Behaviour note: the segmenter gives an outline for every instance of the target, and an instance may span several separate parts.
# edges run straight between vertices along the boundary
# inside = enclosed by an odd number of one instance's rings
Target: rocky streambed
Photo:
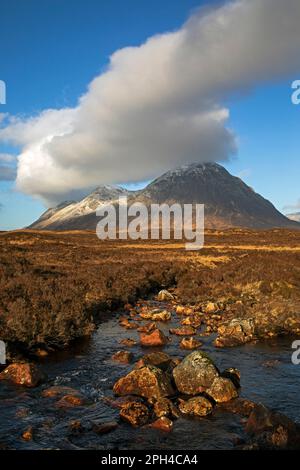
[[[269,339],[264,342],[256,342],[255,327],[250,319],[231,318],[224,324],[219,306],[210,302],[200,308],[180,305],[165,291],[159,295],[157,300],[143,301],[134,306],[128,306],[119,315],[105,317],[90,340],[82,341],[68,351],[57,353],[44,357],[40,350],[38,362],[42,375],[35,366],[13,365],[1,373],[0,390],[0,447],[18,449],[177,449],[300,448],[298,423],[300,412],[300,401],[298,391],[300,383],[300,368],[291,363],[291,337]]]

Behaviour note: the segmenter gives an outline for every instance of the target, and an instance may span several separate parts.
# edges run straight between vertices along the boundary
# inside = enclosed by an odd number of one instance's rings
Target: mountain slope
[[[267,200],[255,192],[239,178],[233,176],[221,165],[210,163],[206,164],[192,164],[183,166],[175,170],[170,170],[152,182],[143,190],[134,192],[111,186],[102,186],[78,203],[67,203],[60,207],[48,210],[39,220],[32,224],[30,228],[45,229],[95,229],[98,219],[95,212],[98,205],[110,202],[116,203],[119,196],[128,195],[128,203],[142,202],[148,205],[152,203],[181,203],[203,203],[205,207],[205,228],[214,228],[244,227],[253,228],[270,228],[277,227],[300,228],[300,224],[290,220],[282,214]]]
[[[295,213],[288,214],[285,216],[291,220],[298,222],[300,222],[300,212],[297,212]]]

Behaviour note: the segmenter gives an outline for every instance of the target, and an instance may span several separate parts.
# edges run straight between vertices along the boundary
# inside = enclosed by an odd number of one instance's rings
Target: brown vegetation
[[[260,325],[263,334],[269,317],[273,315],[274,334],[295,330],[295,324],[300,307],[300,232],[285,230],[257,231],[244,230],[210,231],[206,234],[205,248],[197,252],[185,251],[183,243],[151,241],[143,242],[99,241],[93,232],[45,232],[23,231],[0,234],[0,338],[10,343],[26,347],[36,347],[44,345],[51,347],[63,346],[78,337],[90,334],[102,312],[114,309],[164,287],[175,286],[175,295],[179,302],[195,305],[200,302],[217,302],[226,305],[225,311],[228,318],[261,315]]]

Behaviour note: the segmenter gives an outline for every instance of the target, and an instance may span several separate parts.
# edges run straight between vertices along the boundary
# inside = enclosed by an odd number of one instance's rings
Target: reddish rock
[[[211,386],[205,392],[211,397],[212,397],[215,402],[219,403],[226,402],[238,397],[238,393],[236,388],[231,380],[227,378],[223,377],[216,377],[213,382]]]
[[[256,405],[255,403],[249,400],[241,398],[237,398],[227,402],[223,403],[218,406],[232,413],[237,414],[243,417],[247,417],[248,418],[251,413]]]
[[[124,377],[123,377],[116,382],[113,388],[114,393],[119,396],[131,395],[135,395],[147,398],[156,398],[169,396],[173,394],[174,392],[168,377],[162,370],[154,366],[147,366],[132,371]]]
[[[131,352],[127,351],[119,351],[114,354],[113,353],[112,360],[124,364],[129,364],[131,361],[133,357],[133,355]]]
[[[202,343],[194,338],[192,337],[188,338],[183,338],[180,343],[180,348],[182,349],[189,350],[196,349],[202,346]]]
[[[203,309],[204,313],[211,314],[211,313],[215,313],[218,309],[218,308],[217,304],[213,303],[214,302],[209,302]]]
[[[169,332],[176,335],[181,336],[195,335],[196,334],[196,330],[194,327],[190,326],[182,326],[184,327],[171,329],[170,328]]]
[[[200,317],[195,315],[193,316],[188,316],[182,319],[180,323],[185,326],[185,325],[192,326],[195,328],[196,328],[200,327],[202,322]]]
[[[41,383],[44,379],[44,375],[36,365],[32,363],[13,363],[4,369],[0,374],[0,380],[7,380],[17,385],[22,385],[28,387],[35,387]]]
[[[155,309],[157,310],[141,312],[140,315],[143,319],[145,319],[155,321],[169,321],[171,318],[171,313],[166,310],[161,311],[163,310]]]
[[[140,343],[142,346],[149,347],[158,346],[162,346],[168,343],[168,339],[161,330],[157,329],[156,329],[149,333],[150,334],[144,333],[140,334]]]
[[[147,424],[150,418],[150,414],[149,410],[146,405],[139,402],[132,402],[123,406],[120,411],[120,417],[125,421],[131,425],[135,427],[143,426],[143,425]]]
[[[119,344],[121,344],[127,347],[131,347],[137,344],[137,341],[133,340],[135,339],[129,338],[125,338],[127,339],[124,339],[120,341],[119,340]]]
[[[80,420],[73,420],[68,423],[68,426],[71,432],[78,433],[83,432],[84,430],[84,426],[83,428],[82,424]]]
[[[139,324],[131,321],[130,322],[127,318],[119,322],[120,326],[124,327],[126,329],[137,329],[139,326]]]
[[[158,398],[160,399],[154,401],[153,408],[154,414],[159,418],[164,416],[169,417],[177,418],[179,417],[179,413],[172,401],[167,398]]]
[[[190,399],[186,401],[182,400],[180,401],[179,408],[182,414],[193,416],[201,416],[199,417],[205,416],[211,413],[213,408],[213,406],[211,402],[206,398],[201,396],[197,396]]]
[[[192,315],[194,314],[194,310],[192,308],[184,306],[177,306],[176,309],[176,313],[179,315],[185,315],[187,316]]]
[[[83,406],[87,403],[84,397],[76,395],[65,395],[56,402],[55,405],[58,408],[71,408],[79,406]]]
[[[299,449],[300,445],[300,434],[299,429],[295,423],[286,416],[268,409],[262,405],[256,405],[253,409],[248,419],[246,426],[246,431],[254,438],[254,442],[258,444],[258,448],[267,449]]]
[[[218,329],[218,336],[214,343],[216,347],[230,347],[246,343],[252,341],[254,338],[254,322],[252,318],[243,319],[239,318],[235,318],[229,322],[220,326]]]
[[[41,392],[42,397],[52,398],[56,398],[61,397],[65,395],[81,396],[81,393],[77,390],[70,387],[64,386],[52,386],[42,391],[42,394]]]
[[[173,422],[168,418],[164,416],[159,418],[148,426],[151,428],[164,432],[171,432],[173,428]]]
[[[139,327],[137,331],[141,333],[149,333],[157,328],[156,323],[154,322],[148,322],[148,323],[140,327]]]
[[[33,437],[33,430],[32,426],[29,426],[22,434],[22,439],[26,441],[31,441]]]

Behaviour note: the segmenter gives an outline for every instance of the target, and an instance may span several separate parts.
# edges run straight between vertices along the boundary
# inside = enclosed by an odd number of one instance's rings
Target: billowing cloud
[[[15,158],[13,155],[4,153],[0,153],[0,181],[13,181],[16,177],[16,170],[14,166],[10,166],[15,163]]]
[[[0,130],[0,140],[22,146],[18,164],[17,187],[23,191],[40,197],[52,202],[66,198],[75,188],[81,190],[103,183],[122,183],[148,179],[167,169],[192,161],[220,161],[228,159],[236,149],[236,139],[233,133],[227,126],[229,111],[223,104],[230,96],[240,94],[265,81],[280,79],[300,70],[300,35],[299,30],[300,0],[236,0],[214,8],[197,12],[177,31],[152,37],[139,47],[127,47],[117,51],[111,57],[106,71],[91,82],[85,95],[81,97],[76,107],[72,109],[46,110],[37,117],[25,120],[14,118]]]

